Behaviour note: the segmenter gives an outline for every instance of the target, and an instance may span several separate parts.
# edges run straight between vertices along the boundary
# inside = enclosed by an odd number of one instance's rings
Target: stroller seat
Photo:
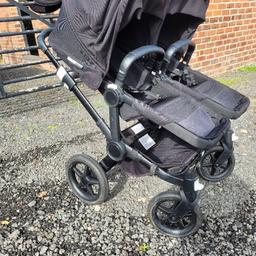
[[[217,143],[223,135],[223,133],[229,125],[229,121],[224,119],[214,118],[207,113],[207,111],[194,100],[186,96],[168,97],[158,100],[152,100],[146,99],[141,96],[134,99],[132,107],[125,104],[121,107],[120,115],[126,121],[143,118],[146,118],[164,128],[193,146],[200,148],[207,148]]]

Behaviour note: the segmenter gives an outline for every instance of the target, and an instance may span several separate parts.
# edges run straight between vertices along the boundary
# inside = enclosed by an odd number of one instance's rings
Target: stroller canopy
[[[127,52],[141,46],[149,44],[157,44],[166,49],[173,42],[182,38],[190,38],[195,31],[198,25],[204,21],[209,0],[104,0],[100,1],[90,0],[63,0],[59,17],[54,30],[51,34],[49,40],[54,49],[58,54],[75,72],[79,73],[80,77],[90,88],[95,89],[99,87],[108,71],[113,49],[117,45]]]

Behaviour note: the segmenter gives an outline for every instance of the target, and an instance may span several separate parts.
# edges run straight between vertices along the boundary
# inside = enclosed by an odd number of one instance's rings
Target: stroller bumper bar
[[[183,59],[184,64],[185,63],[189,63],[195,49],[195,44],[190,40],[186,39],[182,39],[172,44],[167,50],[165,54],[164,60],[162,68],[163,73],[165,73],[166,72],[171,61],[175,56],[175,54],[179,52],[180,51],[184,50],[185,47],[188,47],[186,54]]]
[[[134,62],[138,60],[147,55],[152,54],[157,54],[157,61],[161,61],[163,59],[165,52],[163,48],[153,45],[147,45],[149,46],[144,46],[137,49],[136,49],[128,54],[126,56],[123,60],[120,66],[119,73],[118,71],[117,77],[115,83],[120,86],[122,87],[124,83],[126,77],[130,68]]]

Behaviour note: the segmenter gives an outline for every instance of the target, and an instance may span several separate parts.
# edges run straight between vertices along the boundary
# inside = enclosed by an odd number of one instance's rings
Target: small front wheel
[[[198,169],[198,172],[200,176],[204,179],[208,181],[215,182],[221,181],[227,177],[233,172],[235,164],[235,158],[233,152],[231,154],[227,160],[223,163],[221,165],[217,165],[216,163],[219,157],[223,151],[223,147],[221,146],[217,146],[207,151],[202,157],[200,161],[200,165]]]
[[[192,209],[186,211],[180,217],[175,214],[175,211],[182,202],[182,197],[181,199],[180,193],[176,192],[167,191],[159,194],[151,200],[148,207],[148,211],[149,217],[153,225],[161,232],[167,235],[174,237],[183,237],[191,235],[195,233],[200,228],[202,221],[202,216],[201,211],[199,206],[197,205]]]
[[[104,171],[97,161],[91,157],[86,155],[75,155],[67,162],[66,167],[66,174],[69,185],[73,193],[82,201],[87,204],[99,204],[107,200],[109,193],[109,188],[108,181],[106,175]]]

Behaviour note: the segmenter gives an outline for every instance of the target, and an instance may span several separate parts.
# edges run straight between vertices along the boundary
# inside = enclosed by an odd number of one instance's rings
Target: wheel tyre
[[[206,157],[215,153],[220,153],[223,151],[223,147],[221,146],[217,146],[207,151],[201,159],[199,168],[197,169],[198,173],[204,180],[214,182],[218,182],[228,177],[233,172],[235,165],[235,158],[233,152],[231,154],[229,158],[230,159],[227,159],[228,162],[225,171],[218,175],[211,175],[205,171],[204,166],[203,168],[204,162]]]
[[[97,161],[92,158],[92,157],[85,155],[76,155],[72,157],[71,157],[69,161],[67,162],[66,167],[66,175],[68,182],[69,185],[72,191],[80,200],[89,205],[102,203],[108,199],[109,193],[109,188],[108,181],[106,175],[104,171]],[[91,196],[90,196],[88,192],[81,188],[79,186],[74,169],[74,167],[78,164],[82,164],[87,167],[88,167],[90,171],[93,175],[93,180],[97,180],[97,184],[99,187],[97,195]]]
[[[192,235],[197,232],[200,227],[202,223],[202,214],[199,206],[197,204],[194,208],[191,212],[192,212],[193,220],[188,228],[181,229],[173,228],[166,226],[166,223],[161,223],[156,213],[157,209],[158,206],[162,203],[166,201],[174,201],[179,202],[182,200],[181,196],[179,192],[168,191],[159,194],[152,199],[149,203],[148,208],[148,213],[150,220],[154,227],[162,233],[169,236],[178,238]]]

